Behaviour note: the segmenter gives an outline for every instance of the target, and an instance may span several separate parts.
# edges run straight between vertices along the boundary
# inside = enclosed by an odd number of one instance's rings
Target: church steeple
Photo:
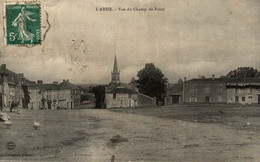
[[[114,67],[113,72],[115,73],[116,72],[117,74],[118,70],[118,69],[116,56],[115,54],[114,63]]]
[[[114,67],[112,73],[111,72],[112,78],[111,83],[114,84],[121,82],[120,81],[120,71],[118,69],[116,55],[115,56],[114,63]]]

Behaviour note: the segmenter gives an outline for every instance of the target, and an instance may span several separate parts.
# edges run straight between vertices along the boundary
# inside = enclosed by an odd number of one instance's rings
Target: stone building
[[[187,81],[185,80],[183,84],[183,92],[182,103],[227,103],[227,91],[226,87],[227,83],[227,79],[225,78],[215,78],[213,74],[212,78],[207,78],[203,77],[196,79],[192,79]]]
[[[233,79],[228,81],[227,86],[227,103],[249,104],[260,104],[260,78],[246,78],[242,79]]]
[[[42,108],[42,103],[41,99],[42,101],[41,91],[39,87],[36,83],[37,82],[30,81],[26,79],[24,79],[23,84],[24,85],[26,86],[29,92],[30,100],[30,101],[27,106],[28,106],[28,109],[38,109]]]
[[[114,108],[133,107],[138,107],[151,106],[155,105],[155,99],[152,98],[143,94],[139,93],[136,87],[132,85],[126,84],[120,82],[120,75],[117,64],[117,60],[115,56],[114,62],[114,66],[113,70],[111,74],[111,83],[105,89],[105,100],[106,108]]]
[[[43,103],[44,101],[44,107],[48,109],[74,109],[75,107],[76,106],[80,104],[80,98],[81,93],[80,88],[79,88],[71,83],[67,80],[63,80],[59,85],[58,82],[54,82],[51,84],[42,84],[42,81],[38,81],[38,84],[41,90],[42,98]]]
[[[16,103],[17,105],[22,106],[22,82],[23,74],[17,74],[12,71],[8,69],[7,70],[6,64],[2,64],[0,68],[0,104],[1,108],[0,109],[7,108],[9,108],[10,107],[12,102]]]
[[[81,97],[81,89],[77,86],[69,82],[69,80],[62,80],[64,81],[60,83],[60,91],[63,91],[67,93],[67,90],[70,90],[70,94],[73,102],[73,105],[76,106],[80,105]]]
[[[171,85],[168,86],[166,92],[166,105],[177,104],[178,104],[182,103],[183,87],[183,83],[182,79],[179,79],[177,83],[171,86]]]

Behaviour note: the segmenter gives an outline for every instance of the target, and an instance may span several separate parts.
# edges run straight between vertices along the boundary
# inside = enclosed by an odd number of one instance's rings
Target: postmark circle
[[[10,150],[14,150],[16,146],[16,144],[12,141],[10,141],[6,143],[6,149]]]

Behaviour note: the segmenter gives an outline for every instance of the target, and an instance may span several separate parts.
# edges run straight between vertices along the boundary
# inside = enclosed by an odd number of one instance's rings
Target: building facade
[[[0,109],[8,108],[11,107],[11,104],[14,103],[19,106],[22,106],[22,82],[21,73],[20,75],[15,73],[8,69],[7,70],[6,64],[2,64],[0,68]]]
[[[167,103],[164,105],[178,104],[182,103],[183,89],[183,83],[182,79],[178,79],[180,80],[175,84],[171,86],[171,85],[168,86],[166,92],[166,99],[165,103]]]
[[[213,75],[212,78],[204,78],[204,77],[197,79],[193,79],[186,81],[184,81],[183,86],[183,92],[182,103],[227,103],[227,91],[226,87],[227,83],[227,79],[225,78],[215,78]]]
[[[132,85],[126,84],[120,82],[120,74],[118,69],[116,57],[115,56],[114,64],[114,68],[111,74],[111,83],[105,89],[105,100],[106,108],[116,108],[135,107],[140,107],[151,106],[155,105],[155,99],[152,98],[143,94],[139,93],[136,87]]]
[[[229,80],[228,84],[227,85],[227,103],[246,104],[260,104],[260,78],[245,78],[243,79],[235,79]]]
[[[39,87],[36,83],[37,82],[33,82],[26,79],[24,79],[23,84],[23,85],[27,87],[28,93],[29,91],[30,100],[27,106],[28,106],[28,109],[41,109],[42,107],[42,103],[41,99],[42,101],[41,91]]]
[[[74,109],[75,107],[76,106],[80,104],[81,94],[80,88],[79,88],[71,83],[67,80],[63,80],[59,85],[58,82],[54,82],[51,84],[42,84],[42,81],[37,81],[40,83],[38,84],[41,88],[41,93],[42,97],[43,107],[47,109]]]

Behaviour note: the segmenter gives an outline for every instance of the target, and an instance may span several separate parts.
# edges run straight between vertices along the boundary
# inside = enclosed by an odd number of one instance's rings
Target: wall
[[[63,90],[59,90],[58,93],[58,106],[61,108],[69,109],[73,109],[74,108],[74,104],[71,93],[71,90],[66,90],[67,89]]]
[[[194,84],[196,83],[190,84],[192,83],[184,83],[184,91],[183,102],[186,103],[197,103],[195,102],[201,103],[205,103],[206,101],[206,96],[209,96],[209,103],[226,103],[227,101],[227,97],[226,84],[224,83],[210,83],[206,84],[200,83]]]
[[[31,99],[30,98],[30,103],[28,105],[28,109],[40,109],[41,107],[41,98],[40,89],[39,91],[38,87],[28,87],[28,91],[31,93],[29,94]]]
[[[131,98],[128,93],[117,93],[116,95],[116,99],[113,98],[113,94],[111,93],[106,93],[106,106],[107,108],[111,108],[130,107],[142,107],[151,106],[155,105],[156,100],[150,97],[139,93],[135,93],[131,94]]]
[[[244,89],[239,88],[235,89],[237,88],[228,88],[227,91],[227,103],[231,103],[248,104],[257,104],[258,102],[258,94],[260,94],[260,89],[248,88],[242,88]],[[236,102],[235,97],[236,96],[238,96],[238,102]],[[242,100],[243,96],[245,100],[244,101]]]
[[[138,96],[138,105],[139,107],[154,106],[156,104],[156,100],[151,97],[147,96],[143,94],[139,93]]]
[[[113,98],[113,93],[106,93],[105,96],[106,107],[109,108],[114,108],[118,107],[116,108],[125,107],[137,107],[139,103],[138,104],[137,95],[136,93],[132,94],[131,93],[131,97],[128,93],[117,93],[116,95],[116,99]]]
[[[75,106],[80,105],[81,97],[81,91],[79,90],[73,90],[73,98],[74,104]]]

